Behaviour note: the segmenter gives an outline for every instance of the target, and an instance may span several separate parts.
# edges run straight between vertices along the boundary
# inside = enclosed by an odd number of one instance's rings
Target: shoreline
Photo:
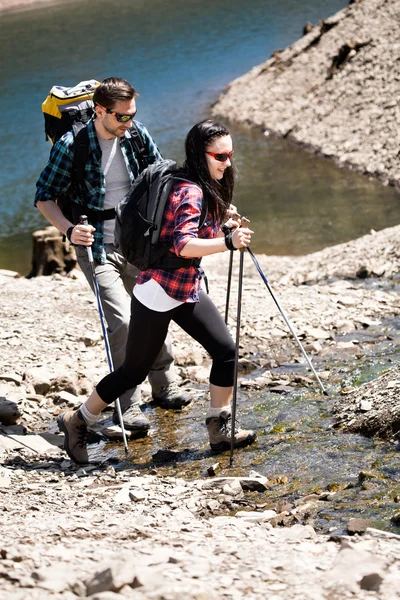
[[[400,0],[384,3],[377,0],[359,0],[310,28],[307,34],[285,49],[275,51],[268,60],[232,82],[213,106],[213,114],[291,141],[300,147],[334,160],[339,166],[355,169],[366,175],[380,179],[385,184],[400,188],[400,160],[396,130],[399,114],[397,48],[400,41],[400,35],[393,25],[400,16]]]
[[[3,14],[17,12],[49,6],[66,3],[68,0],[0,0],[0,15]]]

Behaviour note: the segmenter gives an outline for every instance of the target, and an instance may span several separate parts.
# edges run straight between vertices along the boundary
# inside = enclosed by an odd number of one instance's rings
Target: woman
[[[65,434],[65,450],[78,465],[87,463],[86,437],[87,427],[94,423],[103,409],[127,390],[144,381],[162,346],[172,319],[208,351],[213,361],[210,376],[210,407],[206,419],[211,448],[217,451],[230,447],[231,440],[230,419],[234,375],[235,345],[220,314],[206,293],[200,289],[201,273],[196,266],[173,269],[152,268],[142,272],[138,278],[133,294],[129,332],[124,364],[101,380],[86,402],[76,412],[68,411],[59,417],[59,427]],[[227,215],[232,199],[234,180],[231,158],[233,153],[231,136],[225,127],[211,120],[206,120],[194,126],[186,137],[186,159],[181,174],[194,183],[181,181],[174,184],[164,213],[159,242],[171,244],[171,252],[183,258],[196,258],[248,246],[253,232],[247,228],[239,228],[239,222],[233,222],[234,229],[221,231],[221,225]],[[254,431],[235,430],[234,445],[240,447],[253,443],[256,437]]]

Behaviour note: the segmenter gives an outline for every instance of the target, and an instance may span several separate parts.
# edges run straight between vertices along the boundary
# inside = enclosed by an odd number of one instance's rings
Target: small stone
[[[367,412],[371,410],[372,408],[372,403],[369,401],[365,400],[361,400],[360,404],[359,405],[359,410],[362,412]]]
[[[400,525],[400,511],[391,516],[391,521],[392,523],[397,526]]]
[[[207,468],[207,474],[210,476],[214,476],[216,475],[216,471],[220,468],[220,463],[219,462],[215,463]]]
[[[148,492],[140,490],[129,490],[129,497],[132,501],[137,502],[141,502],[145,501],[148,497]]]
[[[378,573],[372,573],[367,575],[366,575],[360,580],[359,584],[361,589],[372,591],[379,591],[381,584],[383,581],[383,577]]]
[[[246,521],[259,522],[267,521],[272,519],[276,517],[277,513],[273,510],[267,510],[262,512],[252,511],[238,511],[235,516],[242,519]]]
[[[351,535],[357,534],[361,534],[365,533],[366,529],[371,525],[371,520],[359,518],[353,518],[348,521],[347,526],[347,532]]]

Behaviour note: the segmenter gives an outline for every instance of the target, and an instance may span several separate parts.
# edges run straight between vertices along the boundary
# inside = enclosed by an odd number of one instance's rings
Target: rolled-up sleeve
[[[174,218],[175,225],[173,232],[173,242],[174,252],[179,255],[184,247],[190,240],[198,237],[203,200],[203,195],[199,187],[194,185],[190,185],[180,190],[177,200]]]
[[[38,201],[43,201],[54,200],[67,191],[71,183],[71,179],[73,160],[72,141],[67,134],[52,147],[48,163],[40,175],[36,185],[36,192],[34,201],[35,207]]]

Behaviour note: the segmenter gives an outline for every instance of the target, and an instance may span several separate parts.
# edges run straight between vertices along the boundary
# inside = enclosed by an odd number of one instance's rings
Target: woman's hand
[[[240,220],[240,215],[237,210],[237,207],[232,204],[231,203],[229,207],[227,210],[226,215],[230,218],[241,221]]]
[[[232,231],[232,242],[235,248],[240,249],[238,248],[248,247],[251,242],[251,237],[254,232],[248,228],[238,228]]]
[[[240,227],[240,220],[238,220],[232,217],[231,217],[223,224],[230,229],[235,229],[239,227]]]

